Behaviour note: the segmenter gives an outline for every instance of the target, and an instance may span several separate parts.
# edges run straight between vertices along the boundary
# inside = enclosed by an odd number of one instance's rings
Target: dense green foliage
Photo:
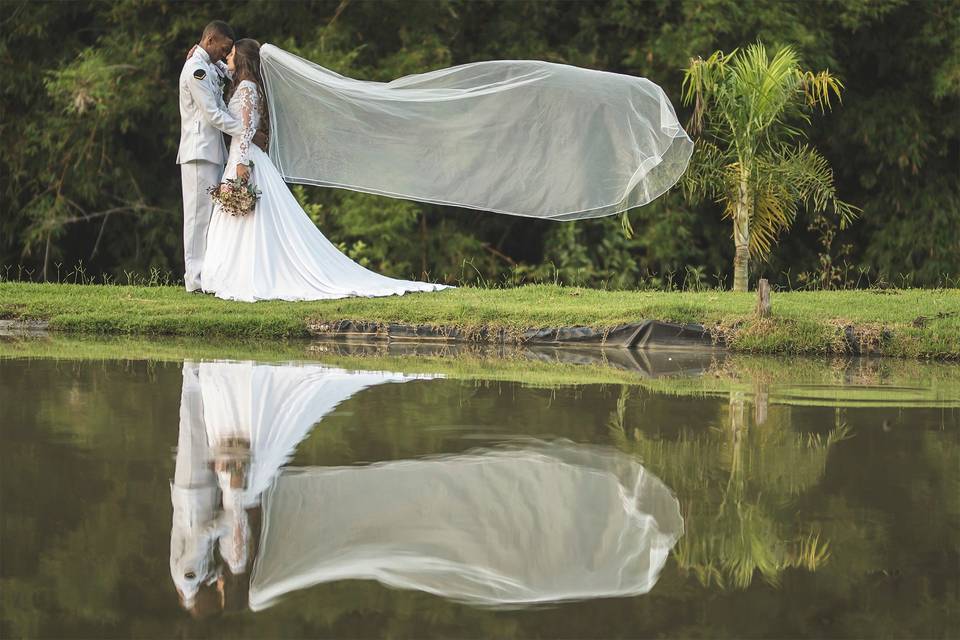
[[[864,210],[859,221],[842,232],[831,219],[814,218],[810,228],[797,226],[754,273],[789,286],[832,286],[887,282],[928,286],[960,273],[960,117],[960,4],[946,0],[828,0],[806,3],[771,0],[626,0],[511,2],[444,0],[367,2],[332,0],[277,4],[260,2],[169,3],[159,0],[60,3],[21,0],[6,3],[0,36],[2,103],[0,165],[0,265],[23,265],[34,279],[82,261],[92,273],[182,272],[180,176],[174,163],[179,132],[175,80],[185,54],[208,19],[227,18],[241,35],[272,42],[352,77],[379,80],[469,61],[503,58],[535,58],[646,76],[661,84],[679,108],[683,70],[692,58],[761,41],[769,47],[793,46],[804,68],[828,70],[845,84],[843,104],[811,123],[810,139],[835,169],[838,197]],[[690,206],[678,191],[630,214],[635,236],[626,238],[616,218],[558,224],[396,201],[339,191],[309,188],[297,191],[318,225],[353,257],[391,275],[424,275],[449,281],[516,282],[533,279],[618,287],[659,286],[665,281],[729,285],[733,248],[721,206],[709,202]]]

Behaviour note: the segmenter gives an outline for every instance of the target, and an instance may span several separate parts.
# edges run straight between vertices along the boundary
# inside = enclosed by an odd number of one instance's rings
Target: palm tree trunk
[[[737,243],[734,261],[734,279],[733,290],[740,292],[748,292],[749,250],[748,245]]]
[[[749,184],[746,174],[741,179],[738,191],[738,198],[734,218],[734,239],[736,250],[734,261],[734,280],[733,291],[748,292],[749,261],[749,224],[751,216],[751,201],[749,195]]]

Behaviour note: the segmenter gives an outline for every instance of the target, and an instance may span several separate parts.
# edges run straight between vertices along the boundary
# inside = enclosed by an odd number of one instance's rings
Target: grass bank
[[[435,293],[372,299],[352,299],[295,303],[274,301],[251,304],[222,301],[207,295],[187,294],[182,288],[20,283],[0,283],[0,318],[47,321],[52,330],[84,333],[276,338],[307,337],[312,327],[341,320],[352,320],[452,327],[470,332],[484,327],[519,332],[529,328],[581,326],[604,328],[646,319],[703,324],[725,339],[729,349],[738,352],[818,355],[841,354],[848,350],[843,328],[851,326],[858,341],[870,352],[890,356],[947,359],[960,359],[960,289],[920,290],[878,290],[774,293],[772,318],[761,320],[753,318],[754,295],[716,291],[694,292],[648,292],[608,291],[537,284],[513,289],[462,288]]]

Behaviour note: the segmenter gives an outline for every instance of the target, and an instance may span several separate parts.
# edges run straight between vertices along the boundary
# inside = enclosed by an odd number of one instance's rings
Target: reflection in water
[[[316,422],[355,393],[370,386],[436,376],[373,372],[353,372],[318,366],[285,366],[219,362],[198,364],[187,361],[183,366],[179,436],[174,481],[170,484],[173,507],[170,559],[171,575],[183,606],[198,616],[213,608],[229,606],[228,592],[249,570],[255,541],[253,524],[259,519],[259,497]],[[214,546],[227,568],[214,566]]]
[[[368,466],[284,470],[266,495],[262,545],[250,590],[250,607],[256,611],[270,605],[282,594],[318,583],[351,578],[375,579],[390,586],[421,590],[458,601],[481,605],[505,605],[643,594],[653,588],[670,551],[684,530],[678,504],[667,488],[628,456],[601,448],[532,442],[521,447]]]
[[[625,388],[608,424],[621,449],[632,452],[666,472],[666,476],[688,506],[685,514],[688,532],[674,553],[680,567],[695,574],[702,585],[746,589],[758,573],[769,583],[778,585],[782,572],[793,567],[815,572],[830,558],[829,542],[798,513],[790,516],[794,499],[821,480],[831,448],[852,435],[838,408],[835,413],[835,425],[825,436],[795,433],[785,407],[769,407],[767,391],[757,388],[752,396],[753,412],[743,391],[732,391],[717,427],[694,439],[684,436],[674,440],[652,439],[626,421],[626,407],[630,392]]]
[[[391,355],[323,353],[327,368],[446,372],[448,380],[378,385],[341,404],[297,445],[292,465],[320,467],[311,471],[286,468],[259,498],[251,496],[257,449],[252,437],[211,441],[202,409],[190,425],[190,385],[202,405],[201,365],[188,381],[178,470],[170,454],[183,388],[182,363],[129,357],[157,352],[154,345],[75,344],[64,358],[59,339],[0,362],[0,638],[553,637],[950,638],[960,629],[958,533],[960,527],[960,371],[957,366],[892,360],[828,362],[729,357],[698,377],[659,376],[675,359],[645,378],[600,369],[490,357],[395,357]],[[676,492],[685,528],[651,593],[631,598],[606,598],[505,611],[467,605],[414,589],[385,588],[375,580],[336,580],[291,593],[266,610],[250,612],[250,595],[263,602],[273,579],[313,577],[318,565],[304,553],[316,540],[285,546],[281,497],[294,496],[297,477],[343,469],[372,474],[396,460],[431,478],[426,463],[467,456],[535,457],[537,446],[526,441],[503,450],[495,444],[519,435],[619,447]],[[170,574],[171,478],[179,526],[174,543],[197,560],[191,610],[238,610],[215,621],[189,619],[179,604]],[[406,505],[381,498],[368,502],[383,514]],[[274,362],[297,356],[288,344],[280,354],[260,351]],[[284,566],[290,549],[297,575],[267,569]],[[226,353],[176,344],[177,353]],[[367,540],[362,519],[347,544]],[[286,408],[289,394],[262,415]],[[223,506],[255,505],[231,512]]]
[[[684,532],[679,506],[669,489],[626,454],[600,447],[529,440],[496,449],[355,467],[282,468],[313,426],[341,402],[366,387],[425,376],[372,372],[351,372],[323,367],[188,362],[184,365],[177,464],[171,492],[174,509],[169,568],[183,606],[198,616],[217,609],[247,606],[256,611],[270,606],[285,594],[320,583],[351,579],[372,579],[393,587],[417,590],[476,605],[499,606],[642,594],[653,588],[672,548]],[[214,566],[217,554],[225,567]]]

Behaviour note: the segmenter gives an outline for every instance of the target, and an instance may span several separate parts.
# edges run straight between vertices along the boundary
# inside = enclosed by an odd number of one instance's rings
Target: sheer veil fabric
[[[266,85],[272,126],[270,157],[287,182],[336,187],[406,199],[537,218],[571,220],[612,215],[649,203],[674,185],[686,169],[694,145],[681,126],[670,101],[659,86],[643,78],[538,61],[514,60],[479,62],[403,77],[387,83],[352,80],[267,43],[261,49],[262,71]]]
[[[225,212],[219,203],[215,204],[206,238],[206,248],[201,277],[203,290],[224,299],[250,302],[279,299],[288,301],[334,299],[356,296],[369,297],[397,295],[446,289],[447,285],[391,278],[368,269],[353,260],[327,239],[303,209],[266,154],[250,142],[260,117],[259,93],[253,82],[242,80],[227,106],[231,114],[244,123],[243,135],[233,137],[223,180],[235,178],[238,164],[250,160],[254,165],[249,183],[261,193],[253,215],[233,216]]]

